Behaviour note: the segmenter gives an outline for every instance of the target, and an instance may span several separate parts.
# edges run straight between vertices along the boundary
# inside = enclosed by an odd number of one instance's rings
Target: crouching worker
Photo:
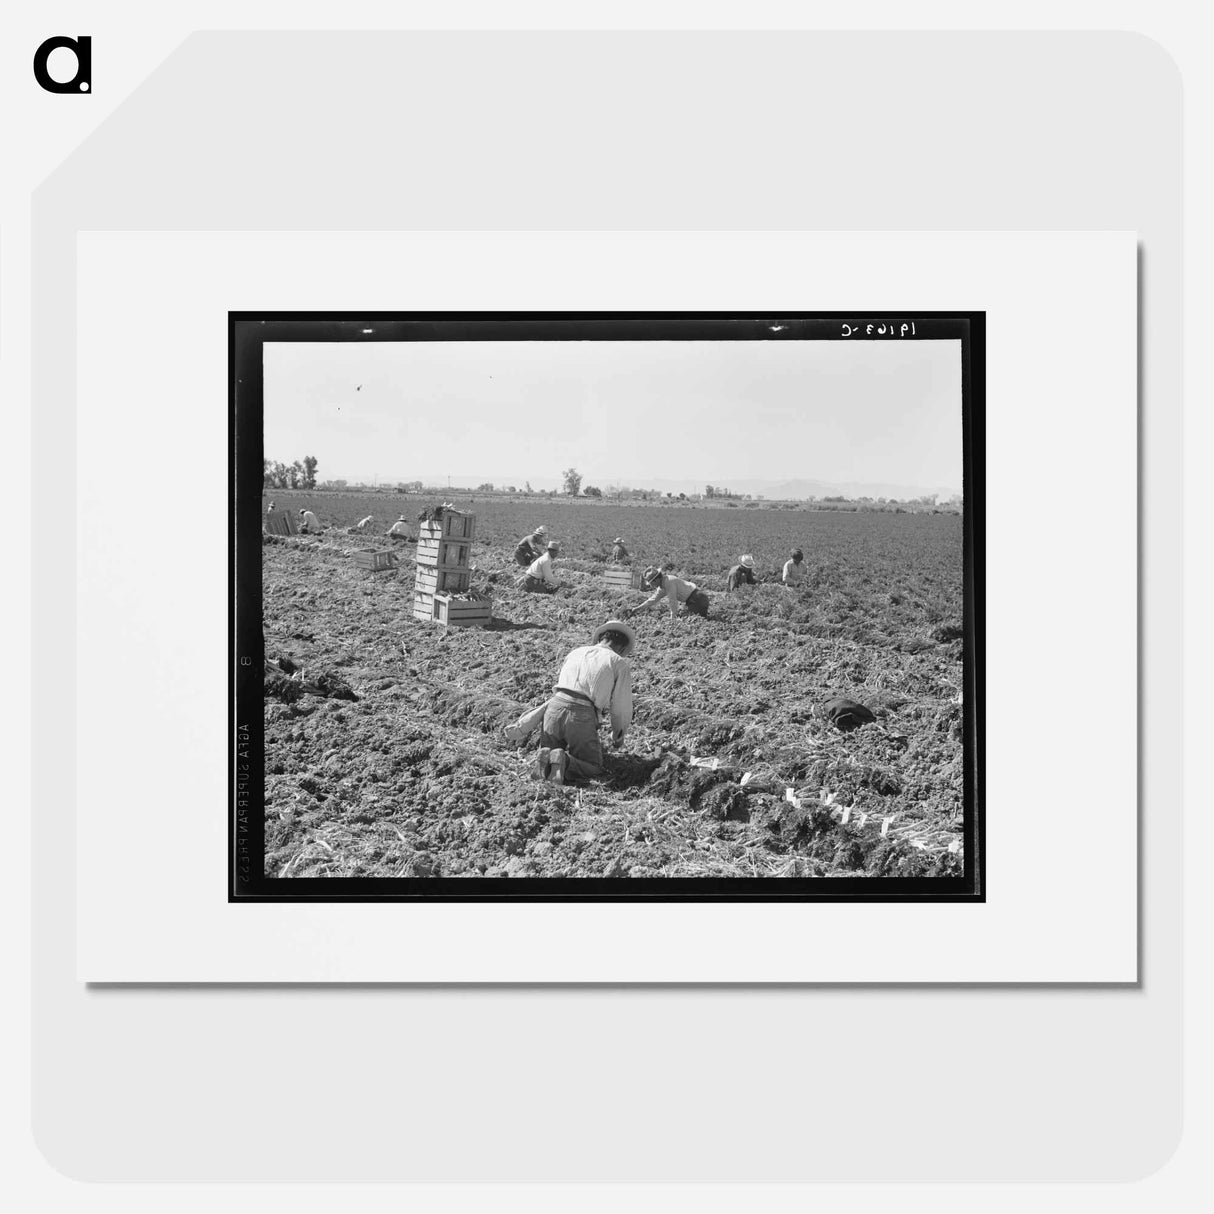
[[[559,547],[556,542],[551,541],[546,545],[546,550],[529,565],[523,580],[523,589],[530,592],[545,593],[553,593],[560,588],[553,571],[553,560],[559,553]]]
[[[538,755],[533,770],[534,778],[560,784],[602,775],[604,768],[598,730],[600,713],[610,718],[612,745],[620,745],[630,727],[633,713],[630,656],[635,645],[635,631],[620,620],[611,620],[595,628],[591,644],[572,650],[561,667],[554,693],[544,707]]]
[[[402,514],[399,518],[385,533],[395,541],[400,540],[412,540],[410,524],[406,521],[406,516]]]
[[[541,524],[531,533],[520,540],[514,552],[514,558],[517,564],[524,568],[543,555],[547,532],[546,527]]]
[[[730,593],[745,584],[752,585],[756,584],[756,578],[754,572],[754,557],[749,554],[743,554],[738,563],[729,570],[727,582],[727,588]]]
[[[628,616],[645,611],[664,598],[669,606],[670,618],[674,619],[679,605],[683,604],[688,611],[708,618],[709,596],[693,583],[664,572],[653,566],[649,566],[642,576],[642,587],[653,591],[649,598],[635,608],[627,610],[624,614]]]

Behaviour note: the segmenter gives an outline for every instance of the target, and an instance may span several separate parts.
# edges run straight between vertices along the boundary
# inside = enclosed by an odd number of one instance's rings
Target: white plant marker
[[[887,837],[889,826],[892,820],[892,815],[883,819],[881,829],[881,837]]]

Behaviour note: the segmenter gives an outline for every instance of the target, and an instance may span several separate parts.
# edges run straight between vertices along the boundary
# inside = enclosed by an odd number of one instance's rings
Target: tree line
[[[308,455],[301,461],[297,460],[290,464],[263,458],[263,488],[293,489],[298,488],[311,490],[317,487],[316,472],[318,461],[316,457]]]

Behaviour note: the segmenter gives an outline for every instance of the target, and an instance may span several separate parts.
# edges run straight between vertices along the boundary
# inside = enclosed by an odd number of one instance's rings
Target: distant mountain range
[[[906,500],[934,494],[945,500],[961,494],[960,486],[923,486],[878,482],[834,482],[812,479],[772,480],[750,479],[716,479],[709,477],[695,480],[684,478],[631,479],[627,478],[585,479],[582,485],[592,484],[604,490],[610,484],[624,484],[631,488],[674,493],[703,493],[707,484],[718,485],[736,495],[793,500],[833,496],[881,498]],[[497,488],[514,485],[521,491],[529,479],[533,489],[560,489],[560,478],[477,475],[451,477],[452,488],[473,489],[483,483],[493,483]],[[419,480],[428,485],[447,485],[448,475],[413,474],[407,477],[378,477],[380,485]],[[351,482],[361,478],[350,477]]]

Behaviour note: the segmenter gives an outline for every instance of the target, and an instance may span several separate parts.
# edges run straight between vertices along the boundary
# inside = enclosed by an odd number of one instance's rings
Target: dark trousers
[[[708,617],[709,599],[705,592],[697,588],[685,601],[685,606],[688,611],[706,618]]]
[[[598,730],[598,714],[592,704],[558,691],[547,703],[541,733],[540,747],[564,750],[567,757],[566,778],[591,778],[603,774],[603,759]]]
[[[523,578],[523,589],[530,592],[543,593],[554,593],[557,588],[541,579],[528,574]]]

